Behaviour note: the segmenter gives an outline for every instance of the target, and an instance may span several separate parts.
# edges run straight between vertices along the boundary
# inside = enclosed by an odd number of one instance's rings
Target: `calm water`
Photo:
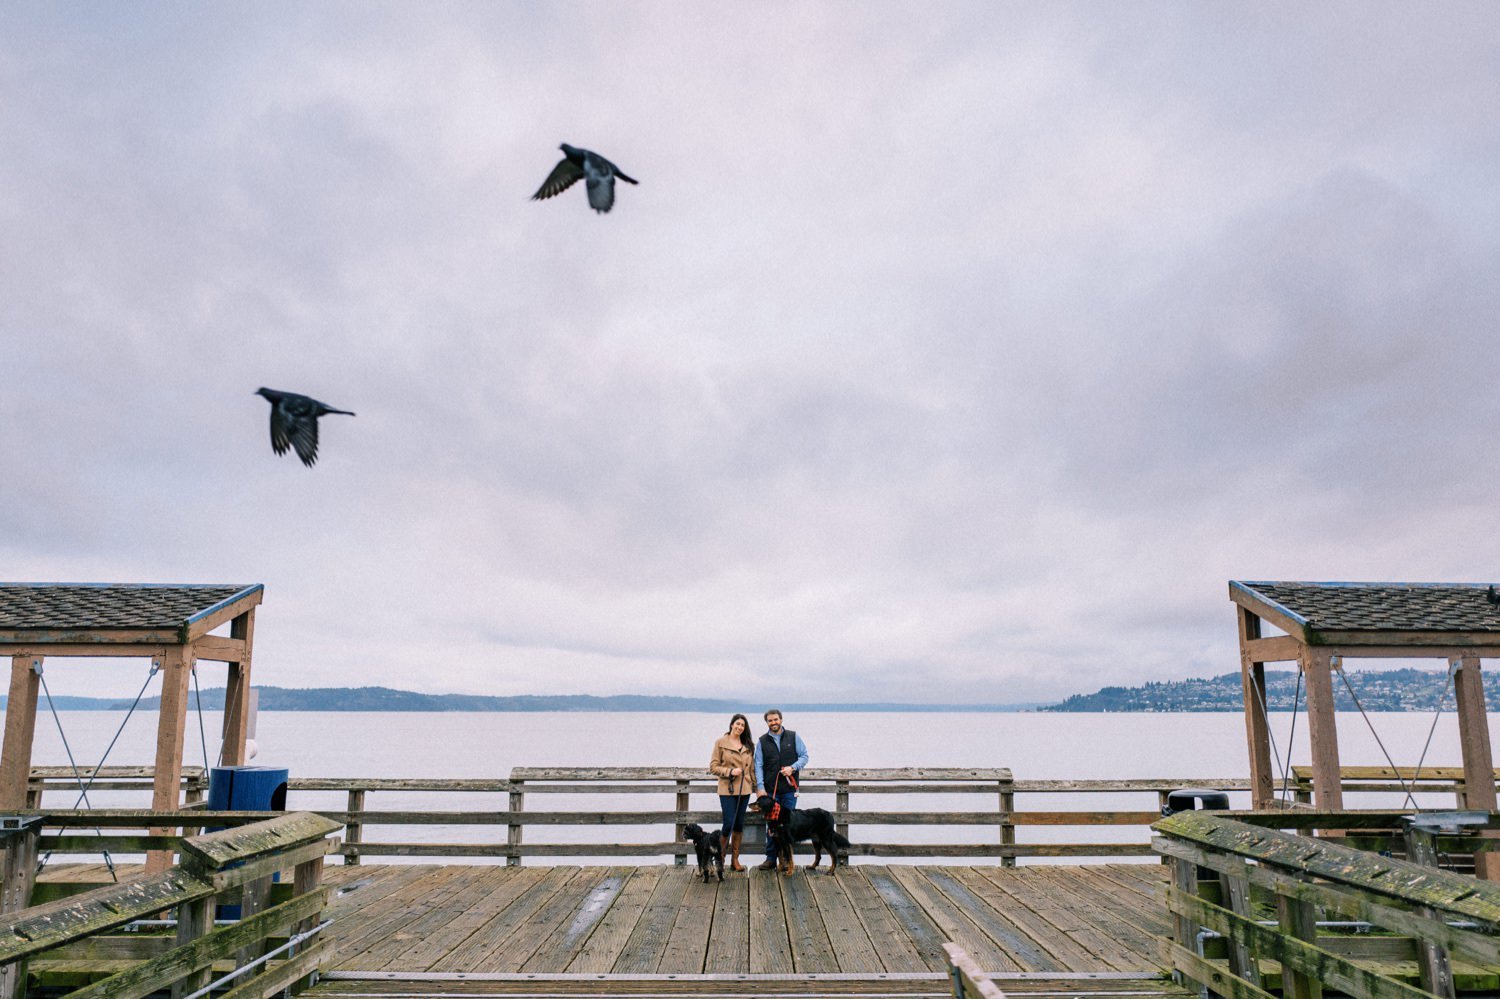
[[[256,764],[286,766],[294,776],[504,777],[512,766],[703,766],[727,719],[718,715],[679,713],[339,713],[265,712],[258,717]],[[1017,778],[1175,778],[1198,781],[1247,775],[1243,718],[1237,713],[1193,714],[801,713],[786,719],[808,744],[812,766],[887,767],[908,766],[1009,767]],[[1371,715],[1374,733],[1358,713],[1338,715],[1343,763],[1384,764],[1376,735],[1400,766],[1416,765],[1434,723],[1432,714]],[[62,727],[80,767],[95,765],[125,718],[125,712],[61,712]],[[380,809],[499,810],[508,807],[501,794],[384,794],[371,794],[367,807]],[[1020,809],[1153,809],[1155,795],[1018,795]],[[995,807],[988,795],[859,797],[851,803],[860,810],[959,810]],[[503,842],[503,827],[389,827],[368,831],[367,839],[457,842]],[[156,714],[138,712],[125,726],[108,761],[111,765],[153,762]],[[983,827],[857,829],[872,841],[993,842],[994,832]],[[1145,842],[1145,828],[1029,828],[1019,830],[1020,841]],[[1454,766],[1461,762],[1454,714],[1439,716],[1426,763]],[[34,760],[38,765],[69,762],[56,726],[44,707],[38,721]],[[529,828],[527,841],[598,841],[600,828]],[[601,808],[598,798],[532,795],[527,807],[552,810]],[[606,804],[610,809],[671,809],[670,796],[614,796]],[[342,793],[293,792],[291,807],[343,808]],[[660,840],[659,828],[609,827],[607,835],[624,843]],[[187,764],[204,763],[197,714],[189,714]],[[93,796],[95,805],[146,806],[148,794]],[[1284,760],[1291,715],[1273,715],[1273,736]],[[1308,763],[1305,716],[1298,718],[1292,760]],[[203,715],[210,758],[217,758],[218,712]],[[1357,807],[1399,806],[1399,801],[1364,797]],[[717,808],[712,795],[693,797],[694,809]],[[1451,798],[1432,797],[1429,806],[1451,806]],[[47,805],[71,805],[59,792]],[[832,805],[808,795],[805,804]],[[1491,718],[1493,742],[1500,719]]]

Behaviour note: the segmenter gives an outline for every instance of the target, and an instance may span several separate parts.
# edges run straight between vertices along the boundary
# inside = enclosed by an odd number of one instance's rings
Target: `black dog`
[[[724,880],[724,847],[721,829],[716,829],[711,832],[705,832],[698,824],[688,824],[684,830],[684,838],[695,843],[699,871],[705,883],[709,881],[710,865],[716,872],[719,883]]]
[[[841,852],[845,854],[845,865],[850,842],[836,831],[833,814],[822,808],[791,809],[783,806],[775,819],[771,818],[774,802],[769,796],[761,796],[753,806],[767,819],[768,832],[776,842],[780,869],[788,877],[794,870],[793,843],[811,839],[816,857],[810,867],[818,868],[825,850],[830,856],[830,874],[835,874]]]

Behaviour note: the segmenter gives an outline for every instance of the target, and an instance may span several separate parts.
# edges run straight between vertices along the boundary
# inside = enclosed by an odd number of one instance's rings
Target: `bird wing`
[[[303,465],[311,467],[316,463],[318,446],[318,426],[316,417],[298,415],[287,420],[287,427],[291,443]]]
[[[597,177],[591,176],[586,181],[587,193],[590,206],[600,213],[607,213],[613,205],[615,198],[614,192],[615,188],[613,176]]]
[[[288,421],[279,404],[272,403],[270,417],[270,435],[274,453],[278,455],[284,455],[291,445],[288,434]]]
[[[531,200],[539,200],[552,197],[567,189],[584,175],[583,168],[565,158],[556,165],[542,185],[533,196]]]

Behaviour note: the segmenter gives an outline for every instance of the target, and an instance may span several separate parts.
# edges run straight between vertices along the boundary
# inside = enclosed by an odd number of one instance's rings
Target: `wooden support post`
[[[679,844],[683,843],[689,807],[689,781],[678,779],[676,785],[674,843]],[[686,866],[687,856],[683,848],[678,847],[674,855],[674,865],[679,866]]]
[[[0,914],[16,912],[29,906],[36,876],[38,845],[41,823],[39,818],[25,822],[19,829],[4,831],[3,836],[3,866],[0,871]],[[22,999],[25,993],[26,963],[23,959],[0,968],[0,999]]]
[[[1278,893],[1276,897],[1278,920],[1283,933],[1313,945],[1317,943],[1316,910],[1311,903]],[[1322,999],[1322,985],[1319,979],[1282,965],[1284,999]]]
[[[847,838],[849,829],[847,818],[849,807],[849,780],[835,780],[835,797],[836,831],[841,835]]]
[[[1444,999],[1455,999],[1455,984],[1448,952],[1440,945],[1429,940],[1417,939],[1417,958],[1422,987],[1429,992]],[[1438,856],[1431,829],[1423,829],[1409,819],[1405,823],[1404,835],[1408,861],[1430,867],[1438,867]],[[1417,906],[1416,914],[1430,918],[1440,918],[1439,914],[1427,907]]]
[[[506,861],[507,866],[520,866],[522,861],[518,848],[522,842],[522,825],[517,814],[513,815],[507,830],[507,844],[510,849]],[[524,797],[523,782],[516,780],[512,780],[512,789],[509,794],[509,810],[513,813],[520,813],[524,807]]]
[[[1244,940],[1229,939],[1228,961],[1231,972],[1258,989],[1263,986],[1256,958]],[[1253,918],[1248,878],[1221,874],[1221,879],[1226,907],[1232,912],[1248,920]]]
[[[1251,781],[1251,807],[1257,810],[1271,807],[1275,794],[1274,773],[1272,766],[1264,663],[1251,660],[1248,643],[1261,637],[1261,619],[1246,608],[1238,607],[1242,684]]]
[[[293,898],[299,898],[317,889],[321,882],[324,861],[324,857],[319,856],[296,865],[293,874]],[[307,931],[317,924],[320,915],[315,914],[305,918],[293,927],[294,933]]]
[[[243,660],[228,663],[222,735],[222,758],[224,766],[240,766],[246,763],[246,745],[251,687],[251,652],[253,644],[254,612],[252,608],[231,621],[231,637],[244,642]]]
[[[27,794],[40,681],[41,656],[20,655],[11,657],[12,666],[3,743],[0,753],[0,810],[16,810],[27,807]]]
[[[1492,752],[1488,728],[1480,660],[1473,655],[1450,660],[1450,669],[1455,670],[1455,684],[1459,730],[1464,777],[1464,808],[1495,811],[1497,804]],[[1500,857],[1489,851],[1479,851],[1474,856],[1476,877],[1488,880],[1500,880]]]
[[[346,865],[359,865],[362,860],[357,852],[348,851],[348,847],[358,847],[362,842],[362,832],[363,824],[360,814],[365,810],[366,790],[362,788],[351,788],[348,793],[347,810],[349,814],[346,823],[344,840],[346,848],[344,855]]]
[[[1304,646],[1300,662],[1306,684],[1309,738],[1312,758],[1314,805],[1320,811],[1342,811],[1342,793],[1339,751],[1332,682],[1333,658],[1328,651]]]
[[[214,898],[209,897],[180,904],[177,909],[178,925],[176,935],[176,945],[183,946],[192,943],[212,931],[215,908]],[[171,994],[173,999],[178,999],[202,988],[210,981],[212,967],[205,967],[173,983]]]
[[[999,806],[1001,814],[1000,829],[1000,839],[1002,846],[1014,846],[1016,842],[1016,834],[1014,820],[1015,795],[1010,781],[1002,781],[999,786]],[[1002,867],[1017,867],[1017,858],[1013,855],[1006,855],[1001,858]]]
[[[1197,897],[1198,893],[1197,865],[1191,861],[1173,857],[1170,862],[1172,866],[1173,887],[1180,894],[1190,897]],[[1175,943],[1193,954],[1197,954],[1197,936],[1201,929],[1201,925],[1189,916],[1178,913],[1173,915],[1173,939]],[[1186,984],[1184,977],[1180,972],[1173,970],[1173,978],[1179,985]]]
[[[162,658],[163,681],[160,708],[152,810],[157,811],[175,811],[179,806],[188,699],[194,661],[190,646],[168,646]],[[152,851],[147,854],[146,873],[156,873],[172,867],[173,855],[171,851]],[[163,827],[152,828],[153,835],[171,835],[174,829]]]

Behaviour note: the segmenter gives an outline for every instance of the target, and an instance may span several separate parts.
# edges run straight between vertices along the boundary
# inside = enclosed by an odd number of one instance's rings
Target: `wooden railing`
[[[339,812],[298,800],[298,804],[346,824],[345,863],[358,863],[365,857],[433,857],[500,858],[517,865],[526,857],[673,857],[683,863],[692,848],[681,839],[685,824],[718,825],[717,783],[698,768],[648,767],[644,768],[515,768],[507,779],[292,778],[289,796],[335,791],[347,794],[347,807]],[[886,769],[814,768],[804,772],[799,803],[831,810],[840,831],[853,841],[853,856],[919,858],[996,858],[1011,866],[1020,858],[1096,858],[1152,855],[1148,832],[1170,791],[1187,785],[1238,791],[1248,790],[1246,779],[1018,780],[1005,768],[920,768]],[[417,795],[504,795],[505,809],[371,808],[371,798]],[[978,807],[937,811],[858,809],[852,802],[874,796],[881,802],[912,796],[960,796]],[[1017,829],[1059,830],[1134,827],[1137,841],[1023,841]],[[1099,794],[1126,794],[1143,800],[1136,809],[1021,808],[1016,805],[1064,798],[1068,804]],[[672,837],[628,843],[615,836],[594,835],[582,840],[565,830],[623,827],[670,828]],[[921,831],[955,828],[983,833],[960,842],[923,842],[921,837],[892,836],[891,830]],[[630,810],[609,806],[620,794],[667,798],[672,808]],[[535,807],[538,795],[598,798],[599,807],[556,809]],[[460,842],[412,834],[414,828],[471,830]],[[764,824],[752,810],[747,819],[747,844],[759,843]],[[406,827],[404,839],[374,839],[366,833],[379,828]],[[562,833],[539,840],[527,835],[528,828]]]
[[[337,823],[310,813],[286,813],[207,834],[176,839],[173,846],[181,852],[181,864],[165,872],[137,877],[24,908],[14,905],[28,897],[37,853],[46,841],[40,830],[50,820],[39,815],[19,822],[5,839],[5,911],[0,914],[0,998],[21,995],[28,975],[51,987],[83,986],[68,994],[76,999],[133,999],[169,989],[178,997],[231,981],[234,999],[270,996],[289,988],[297,991],[331,957],[328,941],[318,935],[330,889],[320,885],[323,857],[337,848]],[[215,925],[215,904],[232,900],[241,907],[238,920],[227,925]],[[137,828],[163,821],[160,813],[135,812],[134,823]],[[156,932],[162,912],[175,913],[175,927],[169,932]],[[155,849],[163,837],[149,833],[137,838],[140,849]],[[292,870],[291,884],[272,886],[273,875]],[[126,819],[116,814],[108,824],[121,827]],[[134,925],[135,932],[113,932]]]
[[[1441,766],[1407,767],[1393,768],[1389,766],[1345,766],[1340,769],[1342,789],[1346,802],[1355,794],[1384,796],[1412,794],[1425,796],[1435,794],[1452,795],[1455,809],[1464,809],[1469,807],[1463,767]],[[1312,766],[1292,766],[1288,789],[1295,802],[1311,808],[1313,800],[1314,782]],[[1500,767],[1494,771],[1496,782],[1500,785]]]
[[[1173,939],[1164,942],[1164,957],[1175,974],[1219,995],[1245,999],[1267,999],[1270,990],[1280,988],[1289,999],[1318,999],[1325,989],[1362,999],[1421,999],[1429,995],[1452,997],[1459,991],[1495,991],[1500,958],[1500,885],[1431,866],[1441,850],[1470,853],[1497,842],[1483,837],[1500,825],[1500,813],[1462,813],[1466,819],[1395,812],[1200,813],[1182,812],[1157,822],[1155,847],[1174,867],[1167,905],[1173,918]],[[1402,827],[1408,861],[1347,846],[1345,831],[1380,836],[1393,827]],[[1315,829],[1332,831],[1320,839],[1305,835]]]
[[[957,943],[947,942],[942,945],[954,999],[1005,999],[1005,994],[963,949]]]

